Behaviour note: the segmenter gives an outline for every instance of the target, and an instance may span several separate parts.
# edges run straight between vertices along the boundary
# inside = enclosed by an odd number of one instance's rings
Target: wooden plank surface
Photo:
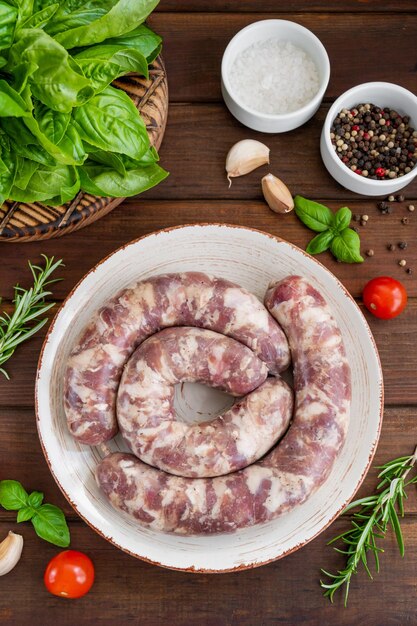
[[[258,190],[259,199],[255,201],[234,200],[152,201],[143,199],[126,201],[109,215],[90,226],[69,237],[42,242],[19,244],[5,244],[0,271],[1,294],[5,300],[10,300],[13,294],[12,286],[18,282],[27,286],[30,281],[30,274],[27,268],[27,259],[41,262],[41,252],[64,259],[65,268],[58,272],[64,280],[53,287],[54,298],[62,300],[85,273],[106,256],[127,242],[161,229],[192,223],[229,223],[262,230],[287,240],[304,249],[314,234],[299,221],[294,212],[284,215],[279,215],[272,212],[261,198]],[[328,251],[316,257],[339,278],[355,298],[360,298],[365,281],[377,274],[387,274],[405,282],[410,296],[417,297],[417,201],[410,198],[405,203],[393,203],[394,212],[390,215],[381,215],[375,199],[348,202],[353,214],[368,215],[369,219],[366,228],[359,225],[362,251],[373,249],[375,254],[372,258],[364,256],[364,263],[353,265],[338,263]],[[247,184],[244,178],[249,179],[254,188],[258,188],[260,174],[253,172],[250,176],[235,180],[232,187]],[[334,210],[346,204],[342,199],[329,201],[316,195],[309,196],[325,202]],[[407,242],[408,248],[403,252],[397,247],[394,252],[387,251],[387,244],[392,243],[396,245],[403,241]],[[414,268],[414,272],[410,277],[398,263],[401,258],[407,259],[407,267]],[[416,210],[412,215],[407,209],[408,202],[414,202]],[[403,324],[402,317],[393,321],[392,326]],[[402,224],[401,219],[406,216],[410,219],[407,225]],[[19,254],[12,254],[14,246]],[[294,193],[300,190],[297,184]],[[354,221],[352,226],[359,226]],[[378,321],[371,320],[378,326]]]
[[[301,0],[263,0],[261,8],[257,0],[209,0],[162,0],[155,11],[160,12],[237,12],[248,12],[252,13],[261,11],[273,13],[284,19],[288,13],[305,12],[307,8],[309,12],[343,13],[348,12],[352,13],[393,12],[403,12],[412,13],[417,11],[415,0],[386,0],[382,2],[378,0],[346,0],[332,3],[325,0],[311,0],[307,3]]]
[[[96,564],[96,582],[88,595],[76,601],[63,600],[49,595],[43,587],[42,577],[47,562],[56,553],[56,549],[37,540],[29,526],[21,527],[8,522],[0,524],[0,537],[10,529],[22,533],[26,541],[22,560],[5,581],[7,589],[14,590],[12,598],[2,591],[0,595],[0,624],[43,626],[48,623],[69,626],[76,624],[108,626],[134,624],[141,626],[157,626],[168,624],[178,626],[239,626],[243,624],[268,626],[301,624],[308,626],[321,626],[325,624],[348,626],[359,623],[386,626],[414,625],[417,564],[413,548],[417,544],[417,518],[409,515],[403,523],[406,556],[400,557],[391,534],[384,541],[385,552],[381,557],[381,572],[370,582],[362,572],[352,582],[348,609],[344,609],[339,596],[333,605],[323,597],[319,584],[321,567],[334,571],[343,564],[343,559],[325,543],[348,527],[347,519],[340,518],[325,532],[301,550],[281,560],[262,567],[237,573],[216,575],[190,574],[169,571],[136,560],[115,549],[109,549],[107,542],[81,523],[70,523],[73,544],[93,558]],[[407,573],[406,580],[395,575],[405,569]],[[36,607],[32,603],[34,596],[37,601]],[[17,593],[21,602],[15,601]]]
[[[380,215],[375,198],[361,198],[345,190],[332,180],[322,165],[318,145],[321,128],[331,101],[349,86],[368,80],[392,80],[416,92],[417,5],[414,0],[349,0],[345,2],[253,0],[162,0],[150,23],[163,35],[171,98],[167,131],[161,153],[161,163],[172,173],[165,183],[136,199],[128,200],[106,217],[81,232],[49,242],[0,246],[0,293],[5,311],[10,311],[13,284],[29,285],[28,259],[39,262],[41,253],[64,258],[63,281],[54,286],[54,297],[58,305],[88,270],[104,257],[128,241],[163,228],[189,223],[218,222],[234,223],[272,233],[304,248],[312,234],[293,215],[279,216],[271,212],[262,200],[259,178],[270,170],[283,179],[293,192],[327,203],[333,210],[348,203],[354,214],[369,214],[368,226],[359,229],[363,251],[372,248],[375,254],[361,265],[339,264],[327,252],[318,258],[341,280],[362,307],[361,292],[368,278],[386,273],[405,282],[410,298],[407,309],[398,319],[383,323],[364,312],[380,351],[385,381],[385,417],[375,465],[411,452],[417,442],[417,353],[414,338],[417,332],[417,213],[408,213],[407,204],[417,204],[417,180],[405,190],[406,202],[395,205],[392,215]],[[403,526],[406,546],[406,557],[402,560],[390,535],[385,541],[380,573],[372,583],[363,572],[354,580],[348,609],[343,609],[341,596],[333,606],[323,598],[319,586],[320,568],[336,569],[344,562],[325,542],[348,526],[349,519],[341,518],[307,546],[280,561],[251,571],[215,576],[171,572],[136,560],[111,546],[78,518],[53,480],[42,453],[36,430],[33,394],[37,359],[46,328],[38,336],[19,348],[7,367],[12,380],[0,379],[0,478],[18,479],[29,489],[43,490],[47,500],[61,506],[70,520],[73,547],[89,553],[96,565],[96,582],[90,594],[76,603],[54,598],[44,590],[42,580],[44,566],[59,549],[38,540],[29,524],[15,525],[13,512],[0,511],[0,539],[12,528],[25,536],[24,556],[15,571],[0,580],[0,626],[20,626],[137,624],[144,626],[245,626],[354,624],[360,621],[370,626],[417,624],[415,594],[417,587],[417,493],[412,489]],[[325,100],[314,119],[300,129],[281,135],[261,135],[243,128],[228,112],[221,101],[219,71],[222,53],[230,37],[251,21],[276,17],[294,20],[313,30],[327,47],[333,72]],[[245,137],[259,138],[271,147],[271,165],[235,181],[229,191],[224,172],[225,155],[232,144]],[[358,494],[367,494],[376,485],[376,468],[372,468]],[[387,243],[408,242],[407,251],[388,252]],[[397,263],[402,256],[415,271],[410,277]],[[403,216],[410,217],[408,226],[400,223]]]
[[[322,42],[328,53],[331,66],[331,78],[325,97],[333,99],[349,88],[359,83],[378,80],[394,82],[412,90],[416,85],[416,59],[412,52],[415,48],[417,29],[415,14],[403,13],[373,13],[371,18],[354,14],[304,13],[285,14],[285,19],[296,21],[314,32]],[[210,13],[157,13],[151,16],[150,25],[164,37],[164,55],[169,79],[171,102],[220,101],[220,64],[223,53],[230,39],[243,27],[255,21],[273,17],[269,14],[258,12],[249,14],[229,13],[216,14]]]

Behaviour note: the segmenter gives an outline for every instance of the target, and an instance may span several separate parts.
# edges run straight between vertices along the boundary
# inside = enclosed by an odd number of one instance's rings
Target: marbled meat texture
[[[173,474],[191,477],[208,477],[226,474],[247,466],[262,457],[286,430],[292,415],[292,393],[289,387],[278,378],[265,383],[268,372],[266,365],[247,347],[233,339],[209,330],[190,327],[176,327],[163,330],[144,341],[136,350],[128,362],[123,373],[117,396],[117,419],[121,433],[135,455],[144,462]],[[229,410],[208,422],[189,424],[177,420],[174,407],[175,385],[184,382],[197,382],[221,389],[235,396],[246,396]]]
[[[189,326],[202,327],[230,336],[251,348],[260,359],[265,362],[270,372],[276,374],[288,367],[290,358],[287,339],[280,327],[257,298],[246,290],[226,280],[195,272],[158,275],[137,283],[122,291],[99,311],[95,318],[82,333],[68,360],[65,378],[65,392],[64,405],[69,428],[74,437],[85,444],[96,445],[110,439],[118,432],[115,411],[116,393],[124,365],[132,353],[143,340],[165,327],[178,326]]]
[[[187,535],[229,532],[273,519],[305,501],[326,479],[345,441],[349,420],[351,393],[351,376],[343,342],[339,328],[321,294],[301,277],[289,276],[270,288],[266,295],[266,305],[285,330],[290,344],[294,367],[295,407],[292,425],[280,443],[260,461],[233,474],[212,478],[191,479],[174,476],[147,466],[131,454],[115,453],[104,458],[97,468],[97,481],[107,498],[115,508],[132,516],[141,524],[156,530]]]

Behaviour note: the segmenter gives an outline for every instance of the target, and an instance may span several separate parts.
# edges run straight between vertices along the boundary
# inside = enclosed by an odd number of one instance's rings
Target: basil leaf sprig
[[[55,302],[47,303],[46,298],[52,293],[47,287],[61,279],[51,279],[52,273],[63,265],[62,260],[54,261],[54,257],[49,258],[43,254],[45,262],[44,268],[28,262],[33,278],[33,286],[28,290],[16,285],[13,303],[14,309],[11,315],[4,312],[0,316],[0,372],[8,379],[9,377],[5,369],[1,367],[13,354],[17,346],[34,335],[47,323],[48,318],[43,316],[54,306]]]
[[[348,263],[360,263],[364,261],[360,253],[360,240],[358,235],[349,225],[352,217],[352,213],[348,207],[342,207],[335,214],[327,207],[321,204],[307,199],[297,195],[294,199],[296,216],[309,228],[314,231],[319,233],[309,243],[306,249],[308,253],[314,255],[325,251],[329,249],[335,257],[341,261]]]
[[[340,540],[343,549],[337,547],[333,549],[346,556],[346,567],[332,574],[324,569],[320,570],[331,580],[328,582],[320,581],[321,587],[325,590],[324,595],[333,602],[333,596],[338,589],[345,586],[345,607],[347,602],[351,580],[361,562],[370,579],[372,576],[367,558],[368,553],[373,554],[376,572],[379,573],[379,556],[384,550],[377,545],[377,540],[384,538],[390,525],[395,534],[401,556],[404,556],[404,543],[399,519],[404,516],[404,499],[408,497],[405,490],[409,485],[417,483],[417,475],[407,478],[417,460],[417,447],[413,455],[395,459],[377,468],[381,470],[377,477],[381,479],[374,494],[352,502],[345,508],[344,513],[354,509],[358,510],[353,514],[350,528],[330,541],[330,545]]]
[[[48,504],[42,504],[44,496],[43,493],[35,491],[30,494],[28,494],[19,481],[11,480],[2,480],[0,483],[0,504],[4,509],[18,511],[17,518],[17,522],[31,521],[38,536],[48,542],[61,547],[68,547],[70,544],[70,535],[64,514],[60,508],[54,505]]]

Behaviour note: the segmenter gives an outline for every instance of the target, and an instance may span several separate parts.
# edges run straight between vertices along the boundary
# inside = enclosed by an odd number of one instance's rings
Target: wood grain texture
[[[0,596],[0,625],[30,624],[34,626],[49,624],[71,626],[75,624],[108,626],[134,624],[141,626],[157,626],[164,624],[179,626],[239,626],[243,624],[273,626],[280,624],[327,625],[350,626],[359,622],[372,626],[398,626],[413,623],[417,585],[417,563],[412,550],[417,543],[417,526],[415,516],[409,516],[403,523],[406,553],[403,559],[399,554],[391,533],[384,541],[384,553],[381,557],[381,571],[371,582],[361,570],[352,583],[348,608],[344,610],[342,595],[337,596],[333,605],[323,597],[319,584],[321,567],[334,570],[343,564],[343,559],[325,543],[347,527],[347,519],[340,518],[326,531],[301,550],[281,560],[263,567],[237,573],[210,575],[173,572],[138,561],[111,547],[90,529],[79,523],[69,523],[73,546],[91,556],[95,560],[96,576],[94,586],[88,595],[78,601],[69,601],[49,595],[43,586],[43,573],[49,559],[56,554],[57,549],[40,541],[29,526],[20,527],[9,522],[0,523],[0,538],[11,529],[24,535],[25,544],[22,558],[16,568],[4,579]],[[400,581],[394,574],[401,571],[405,572]],[[16,602],[16,589],[22,599],[23,603]],[[29,601],[35,596],[38,602],[35,606]]]
[[[219,200],[215,201],[197,200],[184,202],[174,201],[154,201],[142,199],[123,203],[108,216],[73,236],[49,241],[47,247],[40,241],[19,246],[14,254],[3,254],[0,266],[0,295],[8,301],[12,296],[12,286],[18,282],[25,286],[30,284],[30,276],[26,263],[27,259],[40,262],[42,252],[64,259],[65,267],[57,273],[65,280],[54,285],[53,290],[54,298],[63,299],[80,279],[99,261],[127,242],[160,229],[189,223],[216,222],[233,223],[265,231],[294,243],[304,249],[314,234],[299,221],[294,212],[286,215],[279,215],[272,212],[263,200],[253,201]],[[372,248],[376,254],[371,258],[365,256],[364,263],[351,265],[337,262],[328,251],[316,257],[338,277],[355,298],[360,297],[365,283],[372,276],[385,273],[403,281],[406,285],[410,296],[417,297],[417,211],[412,214],[407,210],[407,202],[414,202],[417,208],[417,201],[411,200],[404,203],[393,203],[394,211],[391,215],[382,215],[378,209],[376,201],[372,200],[348,202],[353,214],[369,215],[368,226],[359,228],[363,252]],[[398,243],[405,240],[408,244],[407,250],[390,252],[385,248],[388,243]],[[334,210],[344,205],[342,200],[328,202],[315,194],[314,199],[325,202]],[[397,263],[404,257],[409,267],[415,269],[411,277]],[[403,315],[389,326],[402,325]],[[400,220],[407,215],[410,224],[403,225]],[[237,186],[245,181],[238,179],[233,184]],[[378,321],[372,318],[372,323],[377,325]],[[298,185],[293,192],[300,190]],[[260,188],[256,193],[260,197]]]
[[[304,13],[286,13],[285,19],[295,21],[313,31],[320,38],[328,53],[331,66],[331,76],[325,98],[333,99],[349,88],[359,83],[376,80],[395,82],[411,90],[415,89],[417,80],[415,51],[415,42],[417,34],[417,21],[414,14],[404,13],[377,13],[361,16],[352,13],[308,13],[309,3],[304,3]],[[150,25],[164,37],[164,52],[170,84],[170,101],[175,102],[194,102],[221,101],[220,84],[220,64],[223,53],[230,39],[243,27],[253,22],[274,17],[271,13],[261,13],[262,3],[257,3],[258,13],[156,13],[151,16]],[[235,11],[239,10],[239,3],[235,2]],[[342,7],[344,3],[330,3]]]
[[[314,198],[337,199],[345,202],[358,199],[358,195],[346,190],[334,180],[323,166],[319,149],[320,134],[328,109],[328,105],[323,105],[312,119],[303,126],[288,133],[274,135],[258,133],[244,127],[230,114],[223,104],[171,105],[169,122],[160,154],[162,165],[170,172],[170,176],[160,185],[140,196],[140,200],[151,199],[187,199],[206,200],[223,199],[256,200],[261,198],[260,178],[270,171],[285,181],[292,193]],[[227,153],[236,141],[251,138],[264,142],[270,149],[270,164],[256,170],[248,175],[234,179],[229,190],[224,168]],[[404,190],[407,198],[417,197],[417,178]]]
[[[263,0],[261,8],[263,12],[271,12],[276,16],[285,19],[287,13],[304,12],[308,9],[309,12],[318,12],[335,13],[346,12],[355,13],[388,12],[405,12],[412,13],[417,11],[415,0],[387,0],[383,2],[379,0],[347,0],[330,3],[324,0],[310,0],[308,3],[302,0]],[[236,11],[243,12],[258,12],[260,8],[257,0],[211,0],[161,0],[156,10],[158,12],[232,12]]]

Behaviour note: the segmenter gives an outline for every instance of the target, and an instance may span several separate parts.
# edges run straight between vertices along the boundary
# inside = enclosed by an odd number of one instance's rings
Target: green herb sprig
[[[35,491],[30,494],[27,493],[20,482],[12,480],[2,480],[0,483],[0,505],[7,510],[14,510],[18,511],[17,518],[18,523],[27,521],[31,521],[38,536],[48,542],[61,547],[68,547],[70,544],[70,535],[64,514],[60,508],[54,505],[48,504],[42,504],[44,496],[43,493]]]
[[[335,214],[326,206],[297,195],[294,199],[295,211],[299,219],[309,228],[319,234],[310,241],[306,249],[308,253],[314,255],[325,251],[329,249],[336,258],[344,262],[351,263],[360,263],[364,261],[360,253],[360,240],[358,235],[353,229],[349,228],[352,216],[351,210],[347,207],[342,207]]]
[[[49,258],[43,254],[46,263],[43,268],[28,262],[33,278],[33,285],[28,291],[17,285],[15,289],[14,302],[14,310],[11,316],[4,312],[0,317],[0,366],[6,362],[13,354],[17,346],[31,337],[36,333],[47,323],[48,319],[44,318],[39,321],[56,303],[46,303],[45,299],[53,293],[46,288],[59,280],[50,278],[52,274],[58,267],[63,266],[62,260],[54,261],[54,257]],[[0,372],[8,379],[10,379],[5,369],[0,367]]]
[[[358,564],[362,563],[369,577],[373,579],[367,559],[368,552],[373,554],[376,572],[380,572],[379,555],[385,551],[377,545],[377,540],[384,538],[390,525],[395,534],[401,556],[404,556],[404,545],[399,516],[404,517],[404,499],[408,497],[405,491],[407,486],[417,483],[417,475],[407,480],[407,477],[417,461],[417,447],[413,455],[395,459],[378,468],[382,471],[377,476],[381,479],[374,495],[359,499],[349,504],[344,511],[345,513],[357,507],[360,509],[352,515],[351,528],[331,540],[329,545],[341,540],[344,549],[334,547],[336,551],[347,556],[346,567],[336,573],[331,573],[323,569],[321,570],[332,582],[326,582],[320,581],[321,587],[325,589],[324,595],[333,602],[333,596],[338,589],[345,586],[345,595],[344,604],[347,605],[350,584],[352,576],[357,573]]]

